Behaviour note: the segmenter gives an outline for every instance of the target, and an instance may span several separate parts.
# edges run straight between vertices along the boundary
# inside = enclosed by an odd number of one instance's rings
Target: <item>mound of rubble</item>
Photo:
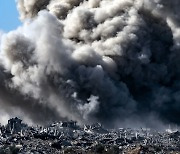
[[[152,153],[161,154],[169,153],[176,154],[180,154],[180,133],[178,130],[169,132],[159,132],[154,130],[148,129],[131,129],[127,128],[127,129],[122,128],[116,129],[107,129],[103,128],[101,124],[97,123],[92,125],[88,125],[80,126],[74,121],[67,121],[54,123],[50,125],[46,126],[41,126],[31,127],[23,123],[22,124],[22,120],[16,117],[9,120],[7,126],[0,125],[0,154],[60,154],[113,154],[154,154]]]

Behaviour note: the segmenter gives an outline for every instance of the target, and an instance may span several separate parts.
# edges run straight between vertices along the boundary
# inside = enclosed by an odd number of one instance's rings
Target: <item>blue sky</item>
[[[21,23],[18,18],[19,15],[18,14],[17,7],[16,9],[16,4],[15,0],[0,0],[0,31],[8,32],[8,31],[16,29]]]

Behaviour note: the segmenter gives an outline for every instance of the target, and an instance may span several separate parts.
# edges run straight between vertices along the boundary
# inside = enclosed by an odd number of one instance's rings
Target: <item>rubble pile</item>
[[[178,129],[175,131],[167,131],[161,132],[145,128],[137,129],[124,128],[114,129],[104,129],[100,123],[89,125],[80,126],[74,121],[59,122],[51,124],[47,126],[37,126],[35,127],[24,124],[20,119],[16,117],[9,120],[7,126],[0,125],[0,154],[17,154],[51,154],[61,153],[74,154],[78,153],[81,154],[121,154],[126,154],[155,153],[159,154],[170,153],[180,153],[180,133]]]

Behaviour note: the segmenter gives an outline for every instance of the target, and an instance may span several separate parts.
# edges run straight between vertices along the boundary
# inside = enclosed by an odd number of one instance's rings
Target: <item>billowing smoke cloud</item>
[[[35,123],[46,123],[52,121],[66,119],[72,119],[82,123],[102,122],[105,126],[136,125],[140,125],[157,126],[157,123],[171,123],[180,124],[180,22],[179,13],[180,5],[178,0],[169,1],[157,0],[59,0],[18,0],[17,4],[20,14],[20,19],[25,23],[16,30],[3,35],[1,43],[1,64],[0,75],[1,79],[0,98],[0,103],[2,110],[10,116],[17,115]]]
[[[0,45],[1,43],[1,37],[2,37],[4,33],[1,29],[0,32]]]

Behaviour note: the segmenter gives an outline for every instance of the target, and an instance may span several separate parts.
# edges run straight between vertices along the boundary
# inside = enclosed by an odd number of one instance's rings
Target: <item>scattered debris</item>
[[[94,124],[90,125],[78,126],[75,121],[70,121],[54,123],[46,127],[40,126],[35,127],[31,127],[27,125],[22,123],[22,120],[16,117],[9,120],[7,126],[0,125],[0,154],[12,153],[15,154],[35,154],[60,153],[64,154],[65,153],[72,154],[76,153],[85,154],[125,154],[137,154],[144,153],[142,154],[154,153],[158,154],[171,153],[180,153],[180,133],[178,130],[171,132],[167,131],[163,132],[159,132],[154,130],[148,129],[134,129],[124,128],[107,130],[99,123]]]

